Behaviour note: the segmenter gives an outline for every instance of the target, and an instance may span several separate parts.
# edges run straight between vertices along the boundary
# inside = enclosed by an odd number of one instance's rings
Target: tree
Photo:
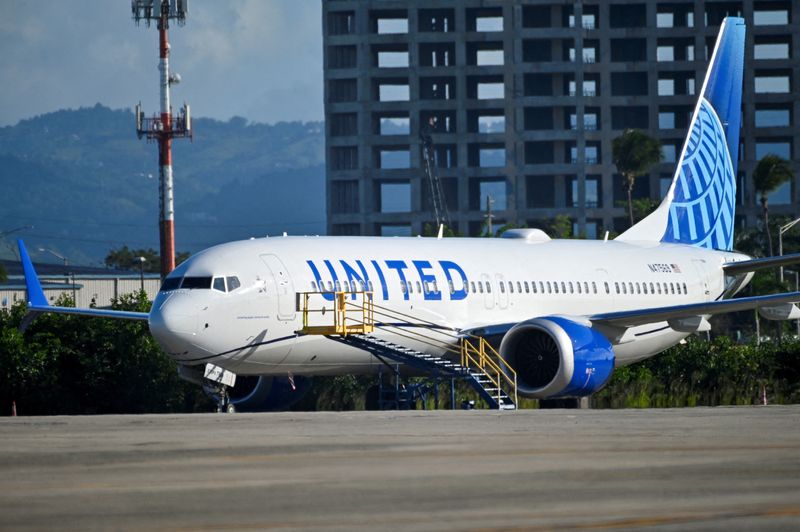
[[[153,248],[130,249],[126,246],[123,247],[110,250],[105,259],[105,263],[107,267],[123,270],[127,270],[138,269],[139,265],[138,257],[143,257],[147,260],[144,263],[144,271],[151,273],[160,273],[160,256]],[[176,255],[176,265],[181,263],[189,257],[189,252],[178,252]]]
[[[758,163],[753,173],[753,179],[756,193],[760,195],[760,201],[762,206],[764,219],[764,227],[768,248],[768,255],[773,257],[773,249],[770,229],[769,224],[768,201],[768,195],[779,187],[785,182],[792,180],[794,176],[792,169],[789,162],[778,155],[772,154],[766,154]]]
[[[628,209],[631,227],[634,223],[634,215],[632,195],[636,177],[648,172],[652,166],[660,162],[663,158],[660,141],[639,130],[629,129],[613,140],[612,148],[613,154],[613,162],[624,179],[626,188]]]

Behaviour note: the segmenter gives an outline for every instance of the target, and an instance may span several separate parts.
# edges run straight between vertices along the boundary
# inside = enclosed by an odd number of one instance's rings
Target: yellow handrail
[[[340,292],[304,292],[298,293],[298,308],[302,299],[302,309],[296,309],[302,312],[302,328],[299,332],[305,334],[326,334],[346,336],[350,334],[366,334],[374,331],[374,310],[372,292],[368,291]],[[319,309],[310,308],[310,300],[312,295],[333,295],[333,326],[317,325],[311,325],[309,321],[309,314],[314,313],[324,314],[326,310],[325,306]],[[348,314],[348,304],[353,305],[345,300],[349,296],[361,298],[360,304],[356,306],[361,315],[361,320]]]
[[[514,405],[518,404],[517,373],[482,336],[456,334],[456,329],[442,330],[438,324],[416,318],[406,314],[375,305],[372,291],[347,291],[325,292],[298,292],[298,308],[302,299],[303,328],[299,332],[305,334],[321,334],[346,336],[350,334],[365,334],[375,331],[375,314],[391,318],[400,316],[428,326],[424,328],[428,331],[452,339],[448,342],[417,332],[410,332],[398,326],[383,324],[384,328],[398,329],[394,334],[426,344],[460,357],[462,367],[479,371],[493,383],[497,390],[497,401],[499,405],[504,381],[513,392]],[[327,308],[315,309],[310,308],[310,300],[313,295],[333,295],[334,326],[312,326],[309,322],[309,313],[325,313]],[[359,302],[348,301],[348,296],[355,298],[362,297]],[[458,347],[453,346],[454,341],[458,341]],[[352,311],[348,316],[348,305]]]

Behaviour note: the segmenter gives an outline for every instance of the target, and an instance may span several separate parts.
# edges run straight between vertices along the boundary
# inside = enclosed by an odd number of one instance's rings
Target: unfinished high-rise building
[[[622,180],[612,162],[612,140],[628,128],[638,128],[662,141],[664,161],[636,182],[634,197],[660,200],[670,182],[721,21],[727,15],[743,16],[747,25],[742,128],[737,199],[738,224],[753,223],[761,211],[750,175],[758,160],[769,152],[793,161],[800,160],[800,4],[796,1],[619,1],[497,0],[407,1],[323,0],[328,232],[335,235],[416,235],[433,219],[428,181],[423,169],[421,130],[432,116],[436,123],[431,132],[441,186],[453,227],[463,234],[475,235],[485,230],[487,210],[492,209],[495,229],[505,223],[547,228],[558,214],[569,217],[573,233],[592,238],[628,227]],[[771,194],[770,205],[775,213],[797,215],[797,182],[786,184]]]

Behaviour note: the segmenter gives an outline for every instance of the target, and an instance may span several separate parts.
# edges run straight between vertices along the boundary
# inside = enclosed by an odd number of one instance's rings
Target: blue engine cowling
[[[237,376],[235,386],[229,390],[229,400],[235,407],[237,411],[250,412],[282,411],[290,408],[306,395],[311,388],[312,378],[298,376],[294,377],[294,388],[287,377],[253,376]]]
[[[603,387],[613,373],[615,356],[611,344],[604,336],[587,326],[561,316],[548,316],[522,322],[511,328],[505,335],[500,346],[500,355],[517,373],[519,394],[537,398],[581,397],[590,395]]]

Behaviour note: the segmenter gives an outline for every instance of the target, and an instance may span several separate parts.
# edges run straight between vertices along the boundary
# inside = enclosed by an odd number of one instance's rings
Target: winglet
[[[22,239],[17,240],[26,283],[27,295],[27,301],[29,306],[38,307],[43,307],[50,306],[41,286],[40,282]]]

